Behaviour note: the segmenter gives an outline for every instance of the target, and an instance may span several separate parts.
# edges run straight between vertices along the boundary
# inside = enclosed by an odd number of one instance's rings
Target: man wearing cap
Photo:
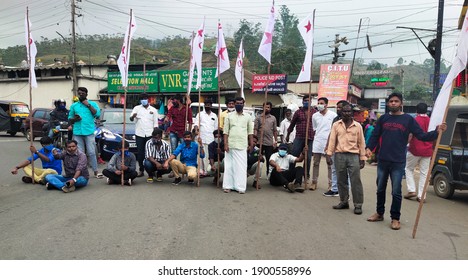
[[[140,95],[140,105],[135,106],[132,111],[130,119],[132,121],[136,121],[135,127],[135,131],[137,150],[137,160],[139,164],[139,170],[138,177],[142,177],[144,173],[145,145],[151,138],[154,128],[158,127],[158,118],[159,114],[155,108],[149,105],[148,99],[148,95],[144,93]]]
[[[204,110],[198,113],[195,119],[194,127],[194,131],[197,136],[202,139],[203,146],[206,152],[208,149],[208,145],[214,141],[214,137],[213,132],[218,129],[218,118],[216,114],[212,112],[212,105],[213,103],[211,99],[206,99],[204,103]],[[200,169],[200,176],[206,176],[210,168],[210,163],[208,157],[205,157],[201,164]]]
[[[290,165],[304,160],[304,153],[302,152],[298,158],[288,153],[288,148],[287,144],[283,143],[278,147],[278,152],[273,154],[270,159],[269,163],[270,167],[269,178],[270,184],[274,186],[281,186],[291,192],[303,192],[304,188],[302,185],[302,179],[304,175],[304,170],[302,166],[297,166],[295,167]]]

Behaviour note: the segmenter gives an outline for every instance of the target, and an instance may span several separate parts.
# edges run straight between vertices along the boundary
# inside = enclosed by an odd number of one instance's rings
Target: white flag
[[[30,83],[32,87],[37,88],[37,82],[35,72],[35,65],[37,52],[37,48],[32,35],[31,32],[31,24],[27,15],[26,14],[25,21],[25,25],[26,45],[28,61],[29,63],[30,61],[29,70]]]
[[[429,131],[436,129],[437,125],[442,123],[446,108],[449,104],[450,99],[452,94],[452,85],[453,81],[457,76],[461,72],[466,68],[468,59],[468,14],[464,20],[463,26],[459,35],[457,51],[450,70],[435,102],[431,116],[429,127]]]
[[[197,82],[196,87],[198,90],[201,86],[202,78],[202,58],[204,39],[204,33],[205,33],[204,29],[205,19],[195,35],[194,43],[193,48],[193,56],[197,70]]]
[[[313,46],[314,16],[313,14],[309,15],[303,20],[297,26],[306,46],[306,53],[305,58],[296,82],[310,81],[311,73],[311,68],[313,52]]]
[[[193,32],[192,37],[189,43],[190,47],[190,56],[189,75],[187,89],[187,94],[190,95],[191,91],[192,84],[193,80],[195,64],[193,53],[194,47],[194,34]]]
[[[275,19],[275,15],[274,0],[270,11],[270,13],[269,20],[266,27],[263,37],[258,50],[259,54],[263,56],[268,62],[269,63],[271,63],[271,59],[272,43],[274,29]]]
[[[129,27],[126,31],[122,48],[117,62],[119,70],[121,74],[121,78],[122,84],[123,87],[127,87],[128,83],[128,69],[130,61],[130,55],[131,39],[133,35],[137,28],[136,22],[135,19],[134,15],[131,10],[130,12],[131,14],[129,23]]]
[[[230,68],[229,58],[224,37],[221,23],[219,21],[218,26],[218,38],[215,53],[219,60],[219,69],[217,69],[216,76],[214,77],[217,77],[219,71],[219,75]]]
[[[244,98],[245,98],[244,93],[244,82],[243,63],[244,54],[243,43],[243,38],[240,43],[239,50],[237,56],[236,64],[235,69],[235,76],[238,83],[241,89],[241,97]]]

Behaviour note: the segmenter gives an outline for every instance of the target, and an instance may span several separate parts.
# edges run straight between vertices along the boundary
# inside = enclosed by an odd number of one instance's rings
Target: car
[[[453,196],[455,190],[468,190],[468,105],[458,105],[449,107],[446,120],[447,130],[442,134],[431,175],[431,183],[433,184],[434,190],[437,196],[448,199]]]
[[[30,133],[31,129],[30,128],[30,121],[32,118],[32,126],[33,138],[46,136],[46,131],[44,130],[44,126],[47,125],[50,119],[50,113],[54,110],[50,108],[34,108],[27,118],[23,120],[22,130],[27,140],[30,141],[31,134]]]
[[[107,161],[118,151],[121,146],[123,131],[124,110],[121,108],[106,108],[101,110],[100,118],[96,122],[96,128],[95,132],[96,142],[98,146],[98,151],[102,159]],[[130,120],[132,110],[127,108],[126,113],[125,138],[128,143],[129,141],[129,150],[136,155],[137,154],[135,130],[135,123]]]

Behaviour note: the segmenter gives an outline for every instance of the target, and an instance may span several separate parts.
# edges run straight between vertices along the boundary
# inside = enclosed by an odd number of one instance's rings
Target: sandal
[[[229,189],[224,189],[224,193],[230,193],[231,190]]]
[[[104,175],[100,173],[96,173],[95,176],[97,179],[100,179],[104,178]]]

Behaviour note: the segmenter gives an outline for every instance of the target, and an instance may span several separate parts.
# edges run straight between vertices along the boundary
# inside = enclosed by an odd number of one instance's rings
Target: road
[[[321,196],[325,190],[326,168],[322,165],[318,191],[290,194],[281,188],[269,186],[265,179],[260,180],[263,188],[257,191],[249,186],[247,193],[243,195],[233,192],[226,194],[211,184],[211,178],[202,179],[200,188],[186,183],[176,186],[169,184],[172,180],[165,177],[162,183],[147,184],[145,178],[138,178],[132,187],[108,186],[104,180],[91,179],[89,186],[68,194],[58,191],[47,191],[44,186],[21,183],[22,172],[15,176],[10,174],[11,169],[28,156],[28,142],[21,136],[12,137],[0,135],[0,179],[0,259],[68,259],[114,260],[119,259],[242,259],[361,260],[388,259],[407,260],[468,259],[468,192],[457,192],[451,200],[440,199],[430,187],[415,240],[411,235],[418,205],[416,201],[403,200],[401,223],[401,231],[390,230],[390,218],[387,211],[384,222],[370,223],[365,219],[375,211],[375,188],[376,166],[366,166],[362,171],[365,196],[362,216],[354,215],[352,210],[333,210],[332,205],[337,204],[339,199]],[[386,206],[390,208],[390,189]]]

